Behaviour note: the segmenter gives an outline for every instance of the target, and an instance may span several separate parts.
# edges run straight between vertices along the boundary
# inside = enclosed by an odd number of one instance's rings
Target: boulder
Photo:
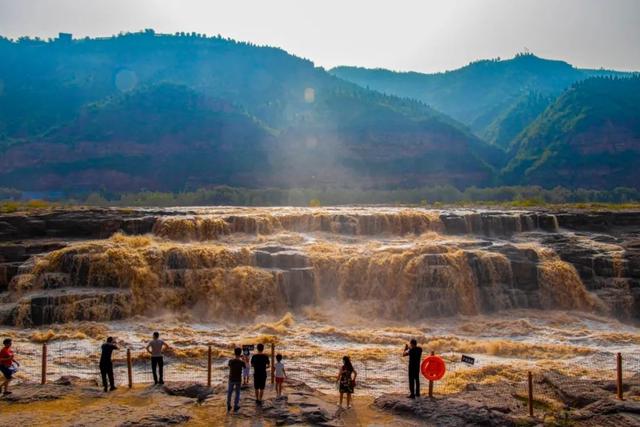
[[[179,382],[166,384],[163,389],[168,395],[187,397],[196,399],[200,402],[204,401],[206,398],[214,393],[213,389],[202,384],[197,383]]]
[[[176,414],[148,415],[135,420],[128,420],[118,425],[121,427],[155,427],[169,425],[178,425],[183,424],[189,421],[191,417],[183,413],[174,413]]]
[[[58,400],[70,393],[71,389],[63,385],[55,384],[48,384],[44,385],[36,384],[22,384],[22,385],[11,388],[12,394],[3,396],[3,400],[10,403],[14,403],[25,404],[44,401]]]
[[[576,425],[584,426],[613,427],[635,427],[640,426],[640,402],[628,400],[621,401],[611,398],[607,398],[596,401],[579,410],[572,413],[570,422],[572,422]]]
[[[524,418],[519,418],[511,414],[513,412],[508,402],[500,402],[499,396],[488,396],[485,402],[466,399],[461,396],[454,396],[443,398],[424,398],[410,399],[401,395],[391,394],[386,394],[374,399],[374,406],[382,410],[389,411],[400,415],[417,418],[426,423],[444,427],[473,426],[499,426],[510,427],[522,425],[528,425]]]

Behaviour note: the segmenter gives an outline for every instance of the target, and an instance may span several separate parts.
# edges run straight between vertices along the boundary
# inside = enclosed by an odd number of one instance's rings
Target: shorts
[[[283,377],[276,377],[275,380],[276,384],[282,384],[284,382],[285,378]]]
[[[264,374],[255,374],[254,372],[254,388],[257,389],[264,389],[266,384],[266,373]]]
[[[250,369],[248,368],[243,368],[243,377],[244,377],[248,378],[250,375]]]
[[[0,371],[7,380],[12,379],[12,377],[16,370],[14,368],[5,366],[6,365],[0,365]]]

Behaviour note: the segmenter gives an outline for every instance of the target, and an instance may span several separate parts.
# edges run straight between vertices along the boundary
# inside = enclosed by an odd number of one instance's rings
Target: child
[[[277,354],[276,359],[277,361],[275,365],[275,372],[276,392],[278,398],[282,396],[282,390],[284,381],[287,376],[285,370],[284,364],[282,362],[282,358],[283,358],[281,354]]]
[[[3,395],[7,395],[11,394],[8,388],[13,376],[17,370],[16,366],[20,365],[15,359],[13,350],[11,349],[12,343],[11,339],[8,338],[3,341],[3,347],[0,351],[0,371],[4,377],[4,382],[0,386],[0,390],[4,389]]]
[[[243,383],[244,387],[249,385],[250,371],[250,352],[248,348],[244,348],[242,360],[245,362],[245,367],[243,370]]]

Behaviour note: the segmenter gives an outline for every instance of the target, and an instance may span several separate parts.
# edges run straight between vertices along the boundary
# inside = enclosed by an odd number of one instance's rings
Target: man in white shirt
[[[159,339],[159,333],[154,331],[153,335],[153,339],[148,344],[146,348],[147,352],[151,354],[151,358],[152,370],[154,380],[154,384],[164,384],[163,377],[163,351],[170,348],[163,340]],[[157,370],[159,370],[159,379],[158,377]]]

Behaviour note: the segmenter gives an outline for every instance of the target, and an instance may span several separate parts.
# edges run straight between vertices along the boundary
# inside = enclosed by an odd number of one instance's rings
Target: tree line
[[[361,204],[399,204],[422,205],[445,204],[486,204],[505,203],[523,207],[550,204],[577,203],[640,203],[640,191],[634,188],[620,187],[610,190],[574,189],[559,187],[548,189],[538,186],[506,186],[482,188],[476,187],[469,187],[463,190],[447,185],[409,189],[372,190],[348,188],[295,188],[291,189],[269,188],[263,189],[216,186],[181,192],[164,192],[146,191],[126,193],[117,193],[102,191],[80,194],[66,194],[61,197],[57,194],[50,198],[65,204],[79,204],[95,206],[118,206],[123,207],[156,206],[160,207],[177,206],[228,205],[249,206],[309,206]],[[0,188],[0,200],[18,201],[33,197],[33,193],[25,193],[14,189]],[[37,194],[38,198],[47,198],[47,194]]]

